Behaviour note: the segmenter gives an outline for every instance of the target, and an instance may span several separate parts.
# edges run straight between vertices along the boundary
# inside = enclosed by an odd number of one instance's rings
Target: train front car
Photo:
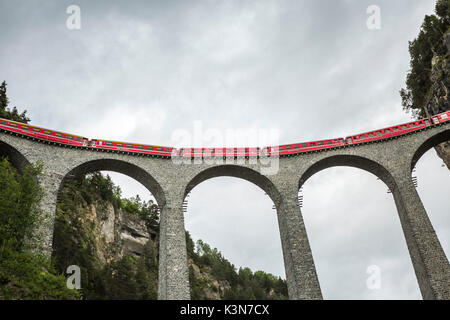
[[[88,139],[84,137],[66,133],[47,129],[14,121],[7,119],[0,119],[0,128],[12,132],[30,137],[36,139],[50,141],[56,143],[65,145],[78,146],[87,146],[88,142]]]
[[[345,140],[346,144],[351,144],[368,143],[390,138],[410,133],[411,132],[421,130],[431,125],[430,119],[421,119],[415,121],[393,126],[386,128],[373,131],[366,132],[351,136],[346,137]]]

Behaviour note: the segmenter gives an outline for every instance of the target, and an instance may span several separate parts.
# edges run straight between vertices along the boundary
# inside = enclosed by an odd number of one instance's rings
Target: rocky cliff
[[[450,102],[449,98],[450,84],[450,0],[436,0],[434,14],[425,16],[417,36],[414,40],[409,42],[410,66],[406,78],[406,88],[400,89],[400,95],[402,99],[402,105],[404,110],[412,113],[414,118],[424,118],[450,110]],[[436,146],[435,149],[438,155],[450,170],[450,141],[448,141]]]
[[[153,230],[146,225],[145,221],[138,216],[115,206],[111,202],[96,199],[92,204],[82,203],[76,208],[69,219],[77,219],[77,222],[72,224],[79,226],[75,229],[92,236],[92,254],[97,258],[100,265],[104,265],[120,259],[128,255],[139,257],[143,254],[145,246],[150,239],[155,250],[157,250],[158,236],[157,230]]]

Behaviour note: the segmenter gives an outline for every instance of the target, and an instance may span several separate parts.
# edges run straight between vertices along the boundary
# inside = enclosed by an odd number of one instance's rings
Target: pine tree
[[[7,84],[4,80],[0,86],[0,117],[4,118],[6,115],[6,108],[8,107],[9,101],[9,100],[6,93],[6,88]]]

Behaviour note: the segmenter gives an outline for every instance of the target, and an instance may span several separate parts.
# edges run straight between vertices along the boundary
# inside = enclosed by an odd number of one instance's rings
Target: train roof
[[[37,128],[42,130],[46,130],[54,132],[68,135],[81,138],[88,139],[88,138],[78,135],[55,130],[42,127],[31,124],[29,124],[12,120],[10,119],[0,118],[0,120],[3,120],[14,123],[27,126],[30,127]]]
[[[421,118],[423,119],[419,119],[408,122],[403,123],[399,124],[392,125],[387,127],[376,129],[363,132],[346,136],[346,139],[350,137],[357,136],[364,134],[371,133],[378,131],[379,131],[387,129],[394,127],[396,127],[412,123],[415,123],[419,121],[426,120],[429,118]]]
[[[93,138],[95,139],[90,139],[92,140],[101,141],[117,143],[126,144],[128,145],[129,144],[144,146],[154,147],[161,148],[173,149],[173,147],[163,146],[154,145],[142,144],[144,143],[126,142],[113,140],[109,140],[103,139]]]

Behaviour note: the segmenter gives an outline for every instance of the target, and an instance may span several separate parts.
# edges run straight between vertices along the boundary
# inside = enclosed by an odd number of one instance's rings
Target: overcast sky
[[[433,13],[435,0],[386,0],[230,1],[12,1],[0,0],[0,80],[7,80],[10,103],[28,111],[33,124],[94,138],[112,139],[162,145],[209,146],[260,146],[341,137],[411,120],[403,111],[398,91],[403,87],[409,64],[408,42],[416,37],[425,14]],[[387,187],[374,176],[361,170],[341,167],[328,169],[313,176],[303,187],[304,205],[302,209],[324,299],[416,299],[421,298],[392,196],[386,193]],[[194,239],[200,238],[217,248],[236,266],[247,266],[285,277],[277,219],[270,199],[255,185],[240,179],[223,177],[203,182],[192,191],[185,222]],[[450,247],[450,220],[448,215],[450,180],[449,173],[432,149],[418,163],[419,192],[447,255]],[[209,140],[204,137],[180,141],[177,132],[195,133],[196,128],[204,132],[214,130],[224,136],[238,132],[262,132],[256,138],[250,134],[239,134],[237,139]],[[127,177],[115,174],[114,178],[128,197],[138,193],[147,200],[150,196],[142,186]],[[381,273],[381,289],[371,291],[366,284],[369,274],[365,271],[372,265],[378,266]],[[68,29],[66,22],[70,15],[66,11],[69,5],[79,5],[82,29]],[[366,10],[372,4],[380,9],[380,29],[369,29],[366,21],[373,15]]]

